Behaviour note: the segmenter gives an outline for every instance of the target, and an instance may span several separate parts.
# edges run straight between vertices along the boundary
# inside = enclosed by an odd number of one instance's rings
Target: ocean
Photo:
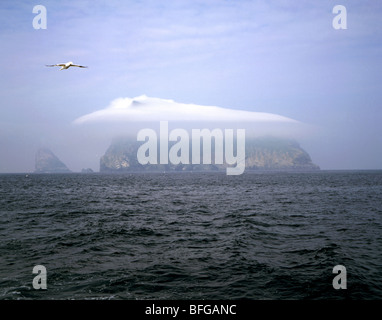
[[[66,174],[0,174],[0,300],[26,299],[63,299],[168,300],[211,299],[215,300],[238,299],[258,300],[347,299],[382,299],[382,171],[319,171],[315,172],[247,172],[238,176],[228,176],[224,173],[196,173]],[[39,265],[46,268],[46,289],[35,289],[33,268]],[[332,282],[337,275],[343,275],[341,282],[346,288],[335,289]],[[347,272],[333,273],[333,267],[342,265]]]

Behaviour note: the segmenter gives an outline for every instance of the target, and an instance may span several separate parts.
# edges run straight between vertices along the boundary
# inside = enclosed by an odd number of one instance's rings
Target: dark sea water
[[[312,173],[248,173],[238,176],[228,176],[223,173],[174,173],[109,175],[105,174],[31,174],[0,174],[0,299],[260,299],[382,299],[382,171],[323,171]],[[32,271],[37,264],[47,268],[47,290],[35,290],[31,284],[35,275]],[[332,271],[336,264],[345,266],[347,273],[347,289],[334,290],[332,283],[335,276]]]

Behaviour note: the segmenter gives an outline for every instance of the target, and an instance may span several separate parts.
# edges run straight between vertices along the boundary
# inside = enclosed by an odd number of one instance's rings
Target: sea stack
[[[42,148],[37,151],[35,161],[35,173],[67,173],[71,172],[63,162],[50,150],[46,148]]]

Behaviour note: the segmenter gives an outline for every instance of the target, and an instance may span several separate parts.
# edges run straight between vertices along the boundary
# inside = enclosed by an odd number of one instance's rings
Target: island
[[[35,159],[35,173],[68,173],[72,172],[68,168],[50,149],[46,148],[41,148],[37,151]]]
[[[309,154],[300,147],[299,143],[296,140],[271,137],[261,137],[259,138],[247,138],[245,144],[245,171],[313,171],[320,170],[319,166],[313,163]],[[113,141],[100,160],[100,172],[112,173],[142,171],[148,172],[179,171],[221,171],[227,168],[227,163],[217,164],[212,161],[211,164],[204,164],[200,161],[201,164],[184,164],[180,163],[175,165],[171,163],[165,164],[160,164],[159,158],[156,164],[140,164],[137,158],[137,152],[142,143],[130,138],[118,138]],[[212,149],[212,157],[214,160],[214,146]],[[201,151],[201,159],[203,155]]]

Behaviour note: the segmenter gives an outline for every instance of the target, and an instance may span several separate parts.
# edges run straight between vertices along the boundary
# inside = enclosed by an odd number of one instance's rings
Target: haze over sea
[[[239,176],[228,176],[224,173],[137,173],[116,175],[110,174],[0,174],[0,299],[303,299],[382,299],[382,171],[321,171],[312,173],[291,172],[245,173]],[[47,268],[47,290],[34,290],[32,268],[41,264]],[[347,271],[347,289],[335,290],[331,284],[335,275],[332,271],[335,265],[344,265]]]

